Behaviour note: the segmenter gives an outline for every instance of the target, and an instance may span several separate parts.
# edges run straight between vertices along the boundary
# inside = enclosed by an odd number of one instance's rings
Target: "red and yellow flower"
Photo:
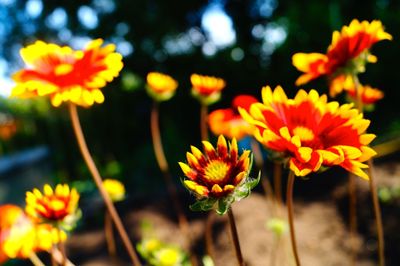
[[[67,185],[58,184],[54,190],[50,185],[46,184],[43,189],[43,193],[36,188],[31,192],[26,192],[26,213],[32,217],[39,220],[46,222],[57,222],[55,223],[61,222],[68,216],[72,216],[76,214],[79,200],[79,195],[77,191],[73,188],[72,189]]]
[[[356,89],[360,90],[359,92],[361,96],[361,100],[364,106],[365,105],[369,105],[374,104],[378,101],[382,99],[384,96],[384,92],[380,90],[367,85],[361,85]],[[356,102],[357,96],[357,94],[354,86],[347,89],[346,90],[346,91],[350,97],[354,99]]]
[[[22,98],[27,98],[41,96],[49,96],[53,106],[59,106],[64,102],[71,102],[78,105],[85,106],[90,106],[96,103],[102,103],[104,100],[104,96],[100,89],[117,77],[123,66],[121,54],[115,52],[115,44],[110,44],[102,47],[103,40],[99,39],[90,42],[84,50],[74,50],[67,46],[59,46],[55,44],[38,41],[33,44],[21,49],[21,56],[28,68],[19,71],[12,76],[16,84],[12,91],[12,96]]]
[[[0,265],[10,259],[18,258],[22,259],[27,258],[33,253],[40,251],[49,251],[53,243],[58,243],[60,234],[56,233],[55,229],[49,225],[41,224],[36,224],[33,219],[26,215],[22,209],[15,205],[8,204],[4,205],[0,205]],[[67,238],[65,233],[61,235],[63,242]]]
[[[317,78],[324,75],[328,76],[330,83],[330,95],[335,96],[344,89],[340,82],[345,80],[347,76],[365,71],[365,65],[367,62],[374,63],[378,60],[376,57],[370,54],[369,49],[377,42],[383,40],[391,40],[392,36],[388,33],[384,31],[384,27],[380,21],[375,20],[371,22],[365,21],[360,22],[354,18],[349,26],[344,26],[341,31],[334,31],[332,38],[332,42],[329,47],[326,54],[316,53],[296,53],[292,59],[293,65],[300,71],[305,73],[296,80],[296,85],[302,85],[313,79]]]
[[[154,100],[159,101],[164,101],[168,100],[173,97],[175,93],[178,86],[178,82],[174,79],[171,76],[156,72],[150,72],[147,76],[147,84],[146,88],[148,93]]]
[[[214,111],[210,113],[208,117],[208,121],[210,128],[214,135],[223,135],[231,139],[235,138],[235,139],[239,140],[252,133],[252,126],[246,121],[242,118],[238,111],[238,107],[248,109],[252,103],[259,102],[255,97],[248,95],[239,95],[233,99],[232,104],[232,108],[223,109],[219,109]]]
[[[187,189],[195,194],[197,198],[201,199],[206,198],[211,198],[220,199],[232,193],[246,181],[251,167],[251,156],[249,150],[244,150],[239,158],[236,139],[233,139],[229,145],[223,135],[219,135],[216,150],[209,141],[203,141],[203,145],[205,153],[204,155],[198,148],[191,146],[191,152],[186,153],[187,163],[178,162],[184,174],[188,179],[184,180],[183,182]]]
[[[215,77],[196,74],[192,74],[190,79],[192,84],[192,95],[199,100],[202,104],[207,105],[213,104],[219,100],[221,96],[221,90],[227,85],[223,79]]]
[[[249,111],[240,108],[239,110],[244,119],[257,128],[254,132],[255,138],[266,147],[278,153],[284,158],[288,159],[290,169],[298,176],[304,176],[312,172],[316,172],[323,166],[327,167],[337,165],[367,180],[369,176],[361,169],[369,167],[364,162],[376,154],[374,150],[367,146],[375,137],[375,135],[365,133],[370,123],[350,104],[339,105],[337,101],[327,102],[326,94],[321,96],[314,89],[308,93],[303,90],[299,91],[294,99],[288,99],[283,89],[279,86],[273,91],[269,86],[262,88],[262,95],[263,103],[256,103],[251,106]]]

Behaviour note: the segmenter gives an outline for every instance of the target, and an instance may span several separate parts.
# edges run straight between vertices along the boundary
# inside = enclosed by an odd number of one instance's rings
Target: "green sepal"
[[[217,198],[202,198],[204,199],[199,199],[193,204],[189,206],[192,211],[208,211],[213,209],[214,207],[214,206],[218,200]]]

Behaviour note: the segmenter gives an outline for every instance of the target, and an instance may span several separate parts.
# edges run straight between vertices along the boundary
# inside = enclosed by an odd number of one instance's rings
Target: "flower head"
[[[199,100],[202,104],[207,105],[213,104],[219,100],[221,96],[221,91],[226,85],[225,81],[220,78],[209,76],[205,76],[196,74],[192,74],[190,79],[192,84],[192,95]]]
[[[370,123],[356,109],[352,108],[353,104],[346,104],[339,106],[338,102],[327,102],[326,94],[321,96],[313,89],[308,93],[303,90],[299,91],[294,99],[288,99],[282,88],[278,86],[273,92],[269,86],[262,88],[262,95],[263,103],[256,103],[252,105],[249,112],[243,109],[239,109],[243,118],[257,128],[254,132],[255,138],[266,147],[278,153],[284,158],[288,159],[290,168],[298,176],[304,176],[312,172],[316,172],[323,166],[327,167],[337,165],[363,178],[368,179],[367,174],[361,169],[369,166],[362,164],[377,153],[367,146],[375,137],[375,135],[365,133]]]
[[[124,185],[120,181],[113,179],[106,179],[103,181],[103,185],[110,197],[113,202],[122,201],[125,197],[125,189]]]
[[[149,265],[160,266],[177,266],[179,265],[186,266],[190,265],[187,254],[179,248],[163,242],[155,238],[147,238],[149,239],[144,239],[137,245],[137,249],[139,253],[146,261]]]
[[[372,105],[383,98],[384,97],[384,93],[380,90],[367,85],[360,85],[357,90],[360,90],[361,100],[364,106],[365,105]],[[355,100],[356,100],[357,97],[355,88],[354,86],[347,89],[346,90],[349,96]]]
[[[70,189],[69,185],[63,184],[65,185],[58,184],[54,190],[52,188],[50,185],[46,184],[43,189],[43,193],[36,188],[31,192],[26,192],[26,210],[27,214],[36,219],[46,222],[52,223],[56,222],[57,223],[62,222],[68,220],[67,216],[68,217],[75,215],[77,211],[79,196],[78,192],[74,188]]]
[[[360,22],[354,18],[349,26],[344,26],[341,31],[334,31],[332,38],[332,42],[329,46],[326,54],[314,53],[297,53],[292,57],[293,64],[298,70],[305,73],[296,80],[296,85],[301,85],[306,83],[311,80],[319,77],[325,75],[329,76],[330,84],[335,81],[337,86],[330,86],[330,95],[334,96],[342,91],[339,81],[343,79],[342,75],[349,75],[365,71],[365,64],[368,62],[373,63],[377,61],[376,57],[370,54],[369,49],[377,42],[383,40],[391,40],[392,36],[385,31],[381,22],[376,20],[371,22],[365,21]],[[339,77],[339,80],[334,80]]]
[[[104,40],[98,39],[90,42],[84,50],[74,50],[67,46],[59,46],[55,44],[38,41],[33,44],[21,49],[21,56],[28,68],[19,71],[12,76],[16,84],[12,91],[12,96],[22,98],[27,98],[41,96],[49,96],[53,106],[58,106],[65,102],[71,102],[78,105],[85,106],[90,106],[96,103],[102,103],[104,100],[104,96],[100,89],[117,77],[123,66],[121,54],[115,52],[115,45],[111,44],[101,47]]]
[[[27,216],[21,208],[15,205],[8,204],[4,205],[0,205],[0,264],[10,259],[17,258],[28,258],[32,253],[43,250],[50,250],[53,243],[59,243],[59,234],[55,232],[56,229],[49,225],[41,224],[36,224],[34,220]],[[65,232],[61,236],[64,242],[66,238]]]
[[[230,204],[235,200],[238,200],[249,195],[250,191],[258,182],[258,180],[254,181],[249,179],[248,176],[251,169],[251,165],[252,157],[249,150],[245,150],[239,158],[236,139],[233,139],[228,148],[228,144],[223,135],[219,135],[218,141],[216,149],[207,141],[203,141],[203,146],[205,151],[205,155],[197,148],[191,145],[191,152],[187,152],[187,164],[180,162],[179,164],[184,174],[187,178],[183,182],[187,189],[196,195],[199,201],[195,204],[191,206],[193,210],[199,208],[202,210],[212,209],[214,204],[219,200],[218,213],[225,213]]]
[[[165,101],[170,99],[174,95],[176,90],[178,86],[178,82],[171,77],[167,75],[161,73],[155,72],[150,72],[147,76],[147,84],[146,88],[148,93],[154,100],[159,101]]]
[[[31,220],[25,214],[21,208],[17,206],[8,204],[6,205],[1,205],[0,208],[0,264],[12,258],[27,258],[35,249],[33,224]]]
[[[247,109],[249,108],[251,104],[257,102],[257,100],[255,97],[248,95],[239,95],[233,99],[232,104],[232,108],[223,109],[219,109],[214,111],[210,113],[208,117],[208,121],[210,128],[214,135],[223,135],[231,139],[235,138],[239,140],[248,135],[251,134],[252,127],[249,123],[242,119],[238,111],[238,107],[241,107]]]

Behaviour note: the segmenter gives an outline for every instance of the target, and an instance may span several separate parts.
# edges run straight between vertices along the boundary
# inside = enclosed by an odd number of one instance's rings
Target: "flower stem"
[[[232,209],[230,207],[228,210],[228,214],[231,232],[233,244],[234,244],[235,252],[239,266],[243,266],[245,265],[241,251],[239,239],[235,222],[235,220]]]
[[[86,143],[82,130],[78,115],[77,109],[75,104],[69,103],[69,111],[73,127],[81,153],[92,175],[94,181],[97,186],[99,191],[110,214],[114,222],[132,262],[136,266],[140,266],[141,264],[139,259],[134,249],[132,244],[113,203],[110,197],[103,186],[102,179],[96,166],[91,156]]]
[[[356,239],[357,225],[357,221],[356,208],[357,204],[356,189],[357,189],[355,179],[356,178],[353,174],[349,173],[349,222],[350,234],[351,256],[351,265],[355,265],[356,264],[357,256],[357,247],[355,237]]]
[[[382,223],[381,212],[377,194],[376,191],[376,186],[374,180],[373,168],[374,170],[372,158],[368,160],[369,172],[369,183],[370,191],[373,203],[374,212],[377,230],[378,238],[378,242],[379,266],[385,266],[384,249],[384,236]],[[357,94],[357,106],[360,113],[363,113],[362,98],[361,92],[359,88],[360,87],[360,83],[358,79],[357,75],[353,74],[353,81],[355,85],[355,89]]]
[[[258,143],[255,139],[251,138],[251,148],[253,152],[254,156],[254,160],[256,165],[257,171],[261,171],[262,175],[261,179],[261,183],[265,193],[266,197],[267,200],[272,199],[273,202],[274,196],[275,195],[276,195],[272,189],[271,185],[268,179],[268,178],[263,170],[264,165],[264,161],[260,147]]]
[[[54,242],[53,241],[50,254],[51,260],[51,265],[54,266],[58,266],[58,264],[55,257],[55,253],[56,247]]]
[[[385,264],[384,247],[384,235],[382,221],[381,212],[377,194],[376,190],[376,186],[374,181],[374,167],[371,158],[368,162],[369,170],[368,168],[369,174],[369,184],[373,203],[376,223],[377,232],[378,236],[378,240],[379,262],[379,266],[384,266]]]
[[[107,245],[108,250],[109,254],[111,257],[115,257],[116,255],[116,248],[114,235],[113,230],[113,226],[111,217],[108,211],[106,209],[105,213],[104,226],[105,234]]]
[[[37,253],[32,252],[30,256],[29,257],[30,260],[34,266],[45,266],[45,265],[39,258],[36,254]]]
[[[294,224],[293,211],[293,189],[295,177],[293,171],[290,171],[288,176],[287,193],[286,198],[287,202],[288,218],[290,229],[290,234],[293,253],[295,260],[297,266],[300,266],[300,262],[298,254],[296,241],[295,234]]]
[[[162,143],[160,130],[159,125],[159,106],[157,102],[153,102],[153,107],[151,113],[151,132],[153,144],[154,151],[156,158],[157,162],[162,173],[170,196],[172,200],[175,211],[178,217],[178,221],[180,229],[186,239],[186,244],[188,251],[189,249],[190,257],[193,266],[197,265],[197,259],[191,251],[192,249],[192,242],[189,227],[189,223],[187,218],[183,211],[176,188],[172,181],[171,175],[170,175],[168,163],[166,159]]]
[[[281,163],[277,162],[274,162],[274,168],[273,172],[274,186],[275,197],[276,197],[278,203],[282,204],[282,168]]]
[[[201,136],[201,140],[207,140],[209,139],[208,134],[207,118],[208,114],[208,106],[204,104],[201,105],[200,116],[200,122]]]
[[[59,251],[60,250],[62,256],[61,261],[61,263],[59,263],[63,266],[66,266],[67,259],[65,247],[64,242],[62,240],[62,235],[61,230],[62,230],[60,226],[58,224],[57,228],[58,240]]]

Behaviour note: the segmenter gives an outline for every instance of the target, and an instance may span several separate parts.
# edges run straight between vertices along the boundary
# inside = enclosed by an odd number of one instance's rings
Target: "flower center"
[[[58,211],[63,210],[66,206],[65,207],[65,202],[58,199],[54,199],[49,203],[49,207],[54,211]]]
[[[56,69],[54,70],[56,75],[58,76],[65,75],[71,72],[73,69],[72,65],[68,64],[60,64],[54,68]]]
[[[313,131],[306,127],[301,126],[297,126],[297,127],[293,129],[293,134],[299,136],[300,140],[303,141],[309,141],[313,140],[315,136],[314,135]]]
[[[229,165],[222,161],[212,161],[206,166],[205,171],[205,179],[212,182],[217,183],[218,183],[224,180],[227,174],[229,169]]]

